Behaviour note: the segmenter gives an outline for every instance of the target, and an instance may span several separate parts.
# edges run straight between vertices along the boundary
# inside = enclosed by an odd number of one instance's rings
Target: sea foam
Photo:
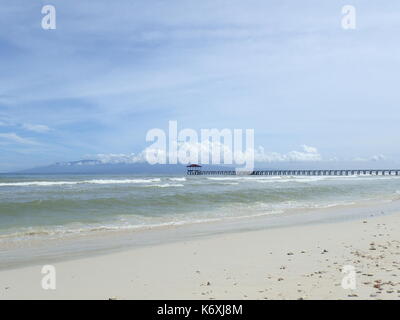
[[[51,186],[66,185],[89,184],[127,184],[146,183],[159,182],[162,180],[159,178],[154,178],[152,179],[95,179],[91,180],[71,181],[34,181],[18,182],[4,183],[0,183],[0,187],[4,187],[31,186]]]

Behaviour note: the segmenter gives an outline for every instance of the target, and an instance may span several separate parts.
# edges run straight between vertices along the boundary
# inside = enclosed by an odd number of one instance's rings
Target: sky
[[[168,129],[168,121],[176,120],[180,129],[227,128],[254,129],[259,159],[266,161],[351,161],[400,163],[399,140],[399,91],[400,43],[398,39],[400,2],[396,0],[347,1],[293,0],[201,0],[120,0],[111,2],[106,0],[3,0],[0,7],[0,172],[7,172],[64,161],[97,158],[105,159],[139,153],[150,144],[145,139],[147,131],[154,128]],[[42,30],[42,6],[55,5],[57,22],[55,30]],[[356,29],[342,29],[343,5],[353,5],[356,9]]]

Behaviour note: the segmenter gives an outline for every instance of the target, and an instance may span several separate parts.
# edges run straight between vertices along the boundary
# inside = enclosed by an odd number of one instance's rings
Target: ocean
[[[206,222],[238,220],[262,216],[281,216],[297,209],[311,209],[356,204],[365,201],[386,201],[400,198],[400,177],[392,176],[334,176],[313,177],[213,176],[151,175],[0,175],[0,247],[11,242],[15,244],[36,240],[62,239],[79,235],[89,236],[101,232],[136,231],[185,225],[193,225]]]

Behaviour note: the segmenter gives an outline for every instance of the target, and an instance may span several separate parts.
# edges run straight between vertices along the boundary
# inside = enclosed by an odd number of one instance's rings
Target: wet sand
[[[400,299],[400,213],[366,218],[359,220],[282,227],[264,230],[228,233],[182,241],[128,249],[124,251],[53,263],[56,269],[56,290],[44,290],[41,285],[43,274],[41,274],[42,265],[38,265],[0,271],[0,299],[200,299]],[[344,289],[341,284],[344,277],[349,274],[342,273],[344,266],[353,266],[357,289]]]

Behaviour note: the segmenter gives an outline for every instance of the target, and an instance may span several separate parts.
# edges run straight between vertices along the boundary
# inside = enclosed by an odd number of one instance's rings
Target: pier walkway
[[[350,170],[346,169],[340,170],[258,170],[243,172],[245,171],[225,170],[201,170],[200,167],[188,167],[187,171],[187,175],[245,175],[268,176],[339,176],[362,175],[385,176],[393,175],[391,176],[400,176],[400,169],[374,169]]]

